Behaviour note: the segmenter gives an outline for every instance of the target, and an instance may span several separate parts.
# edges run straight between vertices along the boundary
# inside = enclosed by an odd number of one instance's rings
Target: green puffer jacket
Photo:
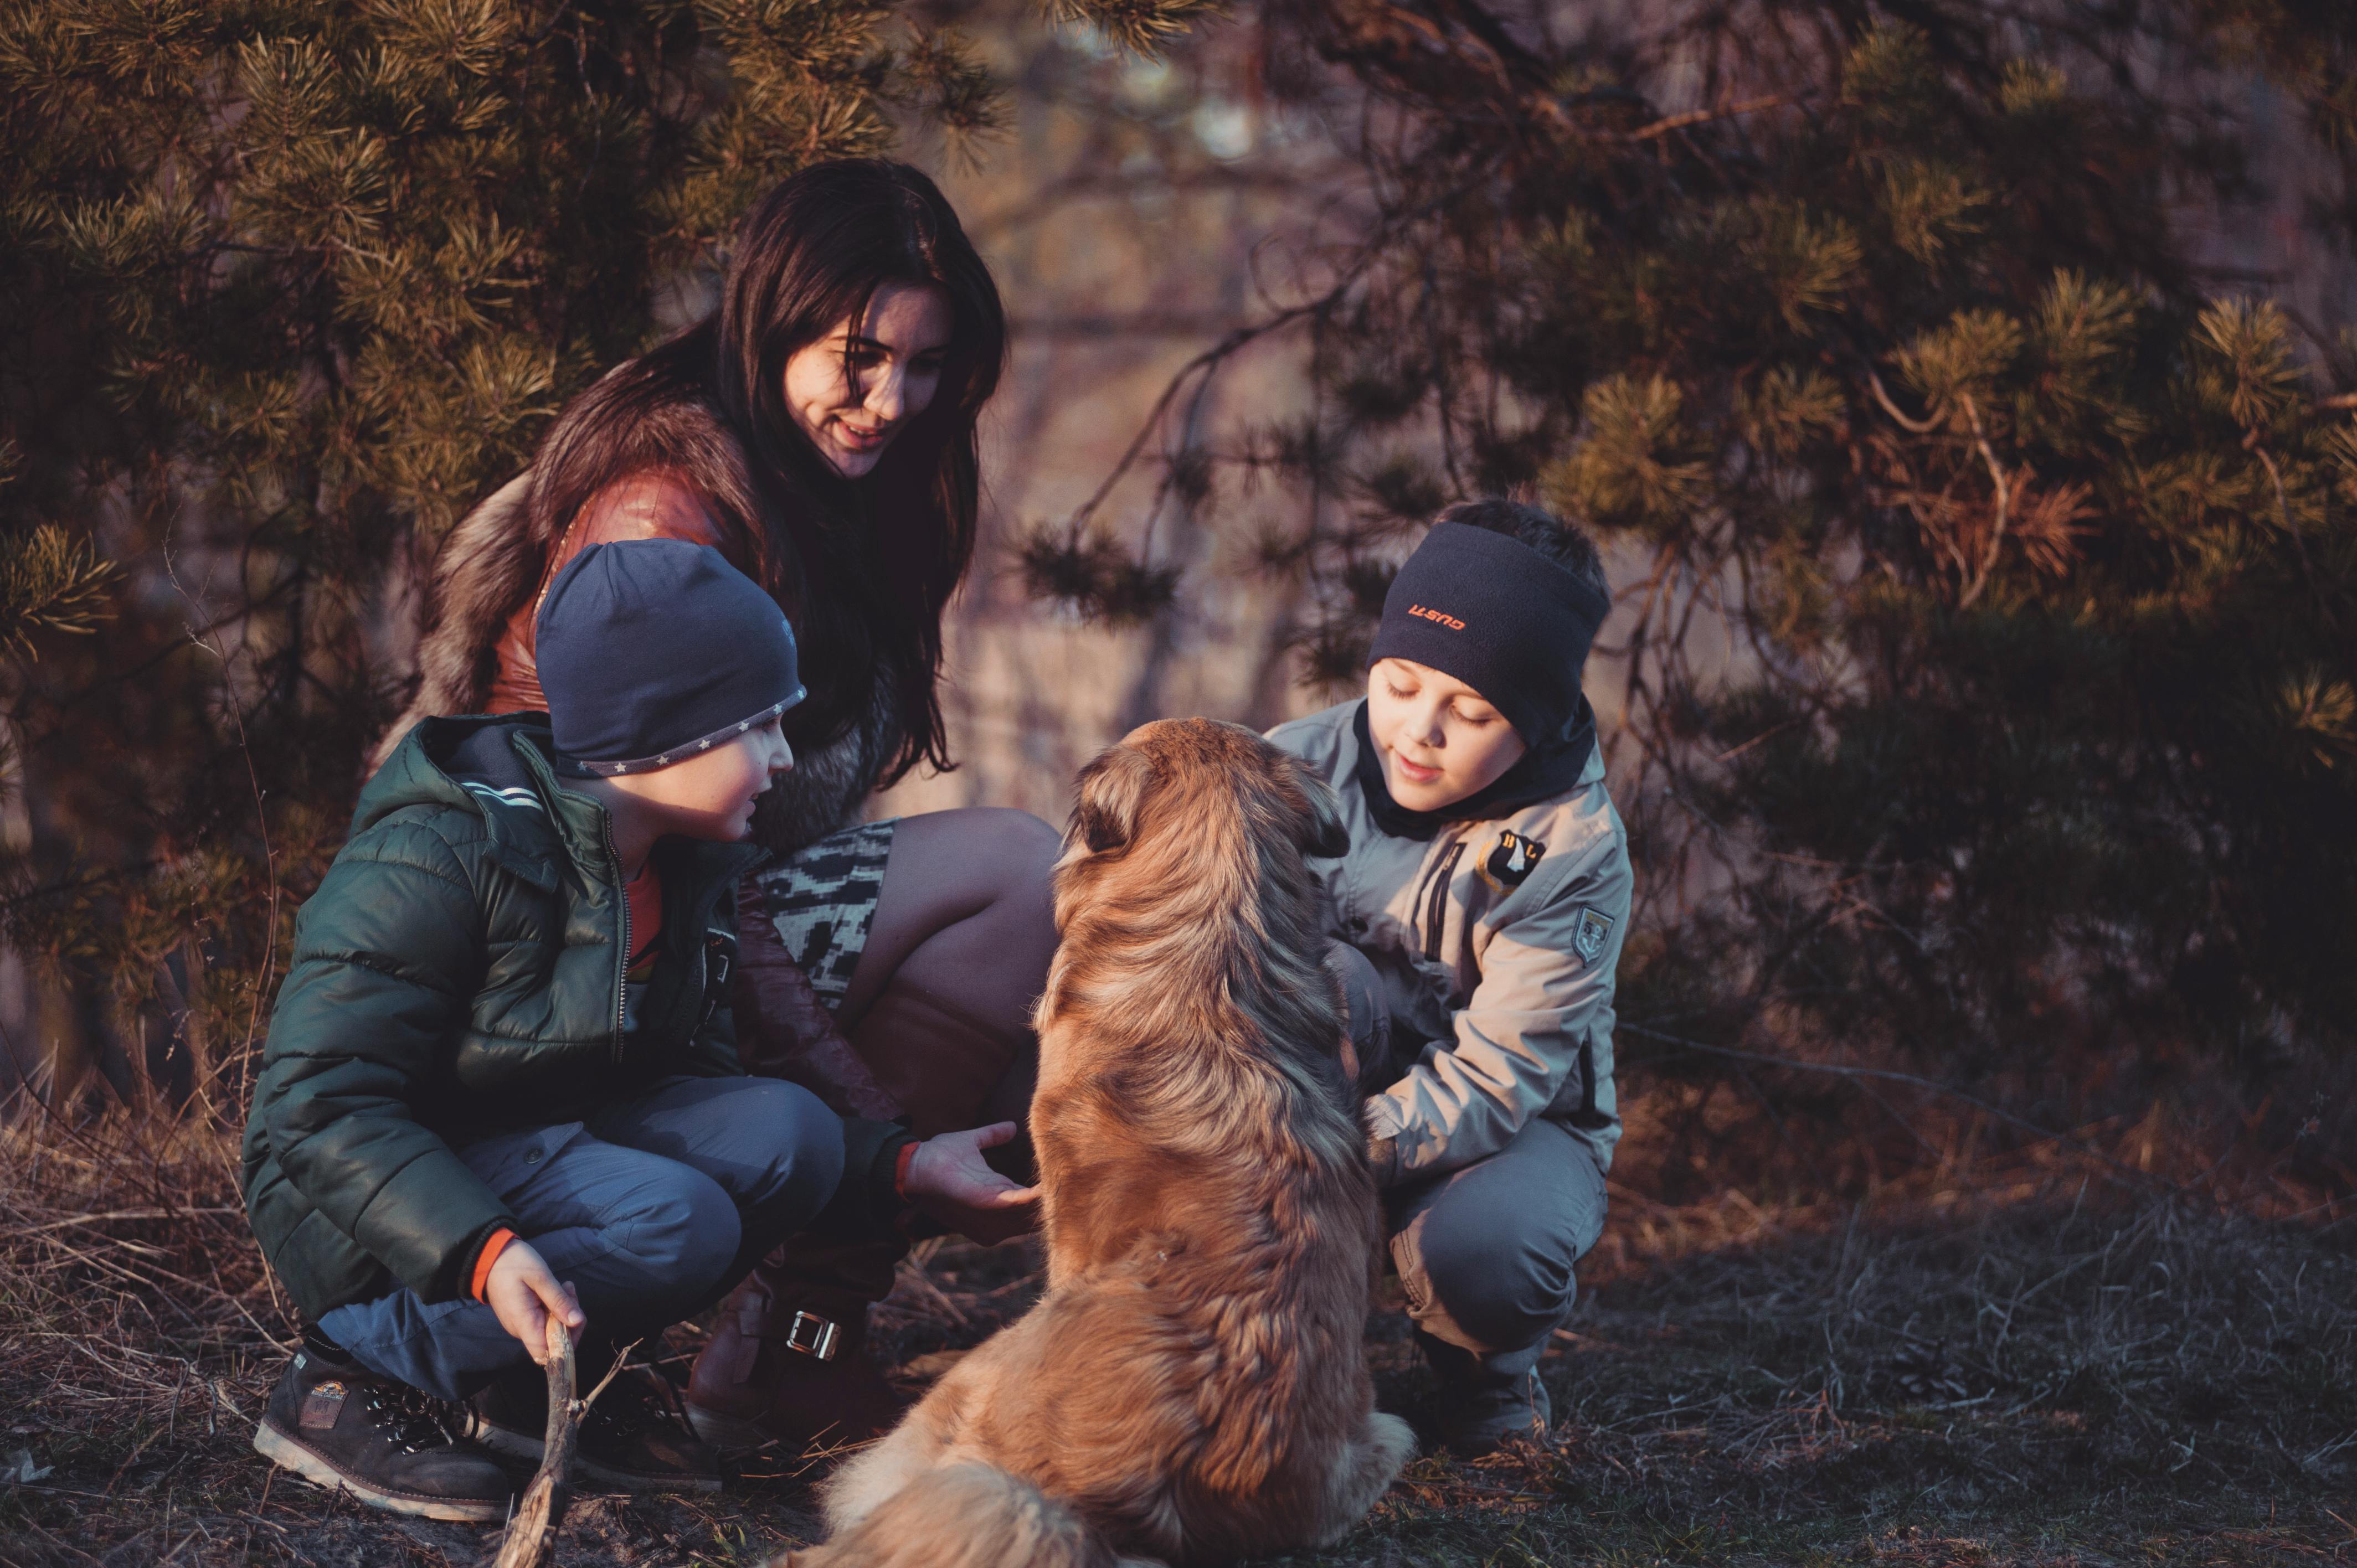
[[[484,1240],[515,1219],[453,1149],[488,1133],[572,1122],[662,1077],[738,1074],[727,988],[736,949],[733,888],[766,853],[752,846],[663,838],[652,854],[663,888],[662,950],[628,1040],[622,1033],[628,910],[606,811],[592,798],[563,789],[551,767],[549,728],[534,717],[465,717],[419,723],[362,790],[348,842],[296,920],[294,959],[276,1002],[245,1135],[242,1179],[250,1220],[270,1262],[307,1318],[406,1286],[429,1303],[460,1295]],[[873,1187],[908,1135],[888,1123],[848,1122],[844,1195],[873,1224]]]

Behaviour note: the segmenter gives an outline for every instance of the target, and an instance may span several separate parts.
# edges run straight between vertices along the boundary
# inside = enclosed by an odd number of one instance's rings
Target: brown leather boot
[[[887,986],[846,1039],[770,925],[757,889],[748,878],[739,893],[740,949],[736,997],[740,1057],[748,1071],[802,1082],[838,1112],[888,1121],[906,1112],[920,1138],[999,1120],[1023,1121],[1037,1068],[1037,1044],[1027,1030],[1010,1036],[946,999]],[[686,1404],[690,1421],[703,1440],[734,1454],[774,1441],[796,1453],[866,1442],[895,1424],[908,1405],[866,1354],[868,1306],[888,1293],[907,1241],[898,1238],[852,1245],[804,1235],[772,1251],[721,1305],[711,1338],[692,1369]],[[1020,1139],[988,1155],[991,1164],[1017,1180],[1030,1180],[1028,1141]]]
[[[1028,1049],[1037,1052],[1029,1035],[1011,1036],[990,1026],[952,1000],[895,982],[878,994],[850,1031],[859,1056],[886,1092],[907,1110],[920,1138],[975,1125],[1001,1096],[998,1092]],[[1028,1101],[1028,1081],[1021,1086]]]
[[[686,1402],[688,1419],[703,1440],[735,1455],[775,1441],[791,1455],[834,1449],[867,1442],[894,1425],[910,1402],[891,1388],[866,1351],[869,1305],[888,1293],[904,1244],[897,1240],[853,1246],[812,1244],[798,1237],[764,1260],[719,1307],[711,1338],[693,1367]]]
[[[733,1454],[777,1441],[798,1455],[815,1442],[828,1447],[866,1441],[891,1426],[905,1405],[865,1353],[868,1305],[888,1293],[906,1242],[896,1239],[854,1246],[806,1236],[790,1239],[758,1265],[718,1307],[712,1337],[692,1369],[685,1406],[690,1423],[705,1442]],[[757,884],[748,876],[738,889],[739,944],[734,996],[740,1060],[748,1073],[799,1082],[840,1114],[890,1121],[905,1113],[845,1037],[775,930]]]

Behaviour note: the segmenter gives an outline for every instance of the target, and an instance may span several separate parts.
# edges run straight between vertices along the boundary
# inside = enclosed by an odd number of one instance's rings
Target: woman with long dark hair
[[[1055,943],[1047,886],[1058,836],[1028,812],[978,808],[862,823],[864,801],[920,763],[950,767],[938,693],[943,612],[974,553],[979,492],[976,420],[1002,371],[1006,324],[994,281],[937,187],[917,169],[879,159],[816,165],[780,182],[744,220],[715,315],[575,397],[542,441],[533,464],[461,521],[436,564],[415,698],[386,746],[425,714],[540,710],[533,629],[541,596],[565,562],[593,542],[669,536],[710,544],[773,595],[800,637],[809,697],[785,716],[796,765],[760,802],[755,836],[778,855],[739,900],[738,1050],[748,1069],[802,1080],[841,1111],[909,1118],[921,1133],[1022,1114],[1032,1063],[1028,1015]],[[691,1382],[690,1414],[716,1442],[854,1440],[888,1422],[897,1403],[862,1350],[868,1304],[888,1289],[900,1244],[807,1238],[787,1244],[729,1299]]]

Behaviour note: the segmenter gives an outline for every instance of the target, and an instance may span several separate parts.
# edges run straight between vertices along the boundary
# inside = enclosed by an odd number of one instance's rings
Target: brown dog
[[[1307,854],[1333,855],[1347,848],[1331,793],[1289,757],[1238,725],[1189,719],[1144,725],[1084,768],[1055,889],[1061,944],[1037,1013],[1042,1065],[1029,1119],[1041,1174],[1049,1291],[1032,1311],[960,1361],[890,1436],[847,1463],[827,1488],[832,1542],[800,1560],[812,1565],[1207,1564],[1332,1542],[1362,1517],[1415,1449],[1405,1423],[1375,1412],[1361,1344],[1380,1240],[1375,1192],[1337,1058],[1346,1027],[1336,984],[1325,971]]]

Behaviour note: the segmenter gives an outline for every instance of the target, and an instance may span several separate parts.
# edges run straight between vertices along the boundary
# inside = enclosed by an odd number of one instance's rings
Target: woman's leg
[[[1060,840],[1045,823],[1023,811],[974,808],[908,817],[894,823],[879,884],[855,835],[822,843],[771,896],[771,910],[789,910],[780,932],[875,1077],[903,1104],[921,1134],[1025,1117],[1037,1059],[1029,1016],[1055,946],[1049,879]],[[861,1442],[891,1425],[905,1406],[864,1351],[869,1305],[889,1291],[905,1244],[897,1238],[847,1244],[806,1235],[792,1239],[754,1270],[723,1306],[690,1382],[689,1414],[707,1439],[730,1448],[777,1440],[794,1449]],[[842,937],[862,930],[850,893],[863,884],[878,887],[855,961],[847,959]]]
[[[923,1135],[1023,1115],[1036,1066],[1031,1015],[1056,945],[1050,874],[1060,845],[1054,829],[1026,811],[976,807],[907,817],[897,822],[873,922],[836,1016],[873,1071],[901,1100]]]

